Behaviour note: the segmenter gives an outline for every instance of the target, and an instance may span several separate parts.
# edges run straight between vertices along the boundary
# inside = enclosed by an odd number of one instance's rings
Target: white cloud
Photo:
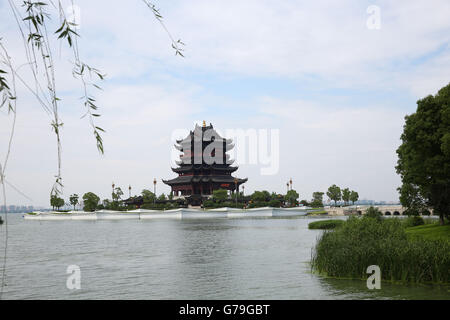
[[[248,191],[263,188],[283,192],[285,182],[292,176],[302,196],[308,199],[312,191],[321,190],[334,183],[360,190],[360,195],[371,198],[391,200],[396,198],[399,181],[394,169],[404,113],[413,111],[414,104],[406,110],[392,109],[391,95],[403,101],[422,97],[447,84],[450,67],[449,43],[450,37],[450,4],[447,0],[426,1],[376,1],[381,10],[381,30],[366,29],[367,3],[356,1],[285,1],[278,3],[264,0],[230,1],[208,0],[177,1],[160,4],[166,25],[176,39],[181,38],[186,44],[186,58],[175,57],[167,35],[142,2],[138,2],[76,0],[82,15],[80,50],[83,60],[109,74],[103,91],[96,94],[102,115],[98,123],[108,131],[104,134],[106,153],[104,157],[98,156],[88,122],[79,118],[85,109],[76,98],[80,95],[79,84],[71,77],[66,48],[54,51],[58,84],[62,99],[61,115],[65,124],[63,131],[63,171],[67,194],[85,192],[87,188],[106,197],[112,180],[124,187],[131,183],[135,192],[147,185],[155,177],[170,177],[171,132],[176,129],[191,129],[193,121],[204,118],[220,129],[237,128],[279,128],[281,137],[281,168],[278,175],[262,178],[258,167],[242,165],[237,176],[249,176]],[[49,125],[50,120],[21,86],[18,126],[8,178],[39,204],[46,204],[56,167],[55,141]],[[306,91],[302,86],[306,79],[311,79],[326,93],[313,101],[292,89],[288,92],[289,97],[269,95],[261,88],[243,99],[232,97],[232,93],[209,84],[209,77],[232,79],[238,87],[242,76],[260,77],[274,82],[295,80],[300,91]],[[25,62],[21,42],[7,6],[2,3],[0,10],[3,19],[0,31],[17,66]],[[10,118],[0,115],[0,147],[3,156]],[[348,106],[342,108],[342,100],[335,106],[330,101],[341,99],[332,89],[346,88]],[[368,92],[367,103],[352,102],[352,89]],[[380,92],[389,97],[372,104],[372,98]],[[22,202],[23,198],[11,191],[13,201]],[[26,67],[21,67],[20,74],[27,79]]]

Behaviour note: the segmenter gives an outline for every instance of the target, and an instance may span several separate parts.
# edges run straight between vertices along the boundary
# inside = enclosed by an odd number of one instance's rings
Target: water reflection
[[[339,279],[320,277],[320,284],[324,290],[328,292],[333,296],[339,299],[412,299],[416,300],[439,299],[450,299],[450,286],[425,284],[419,285],[414,284],[406,285],[397,284],[386,282],[381,282],[381,289],[377,290],[375,289],[369,290],[366,285],[366,281],[361,280]]]

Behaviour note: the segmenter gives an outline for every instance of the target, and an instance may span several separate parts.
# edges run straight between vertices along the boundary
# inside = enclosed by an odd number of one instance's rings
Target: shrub
[[[343,220],[332,219],[334,220],[322,220],[309,223],[308,226],[309,229],[333,229],[342,225],[342,224],[346,222]]]
[[[257,202],[251,202],[249,203],[248,208],[255,208],[264,207],[268,206],[268,202],[259,201]]]
[[[203,207],[206,208],[216,208],[218,204],[212,200],[205,200],[203,203]]]

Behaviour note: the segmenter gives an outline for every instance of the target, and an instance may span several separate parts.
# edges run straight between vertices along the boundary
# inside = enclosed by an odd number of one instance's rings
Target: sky
[[[67,200],[72,193],[94,192],[104,199],[110,197],[113,182],[128,194],[128,185],[136,195],[144,188],[153,189],[153,178],[157,179],[157,194],[171,191],[161,180],[173,178],[173,140],[204,120],[223,133],[239,130],[257,133],[258,145],[256,161],[250,161],[250,145],[236,142],[235,150],[249,154],[239,159],[237,177],[248,178],[245,189],[246,194],[256,190],[268,190],[283,193],[290,178],[301,199],[311,200],[313,191],[325,191],[332,184],[358,191],[361,199],[397,201],[401,178],[394,172],[405,115],[415,112],[417,100],[436,92],[450,81],[450,4],[449,0],[369,1],[305,1],[225,0],[155,1],[165,25],[175,40],[181,39],[184,44],[184,58],[174,55],[169,36],[142,1],[73,1],[79,10],[77,17],[81,59],[106,74],[101,91],[94,92],[101,117],[96,121],[104,130],[104,156],[97,151],[94,138],[81,100],[82,89],[78,81],[71,76],[71,52],[53,36],[56,75],[62,123],[62,161],[63,197]],[[49,207],[49,196],[57,169],[56,141],[50,126],[51,119],[25,87],[18,83],[17,120],[11,154],[6,173],[8,203]],[[19,32],[7,1],[0,0],[0,36],[21,76],[27,81],[31,81]],[[0,162],[5,156],[13,117],[0,108]],[[278,166],[267,174],[263,169],[269,166],[262,148],[267,146]],[[57,21],[55,16],[48,29],[57,31]],[[67,9],[72,1],[61,1]],[[270,142],[271,133],[276,139]]]

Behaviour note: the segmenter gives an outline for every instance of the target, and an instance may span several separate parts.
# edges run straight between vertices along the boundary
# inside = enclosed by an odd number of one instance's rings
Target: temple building
[[[191,130],[187,137],[181,140],[176,141],[175,148],[181,152],[180,156],[180,160],[176,161],[177,167],[171,170],[179,175],[178,177],[168,180],[163,180],[163,182],[171,187],[171,191],[174,199],[181,198],[185,198],[189,204],[198,205],[206,198],[212,195],[214,190],[223,189],[230,190],[230,192],[239,192],[239,186],[247,181],[247,178],[243,179],[233,177],[232,174],[239,168],[236,166],[230,166],[234,163],[226,152],[231,150],[234,146],[231,139],[224,139],[215,131],[211,123],[208,127],[204,121],[202,127],[196,124],[193,131]]]

